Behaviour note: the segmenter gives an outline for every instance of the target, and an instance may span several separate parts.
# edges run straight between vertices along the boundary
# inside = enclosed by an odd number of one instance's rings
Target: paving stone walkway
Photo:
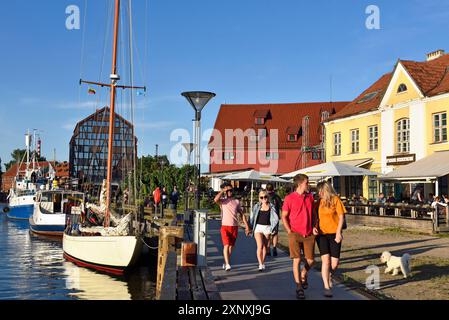
[[[227,272],[222,269],[223,261],[223,257],[222,253],[223,249],[220,233],[221,222],[217,220],[210,220],[208,234],[208,265],[212,273],[215,278],[218,289],[223,300],[296,300],[295,287],[292,270],[292,262],[287,253],[278,249],[278,257],[267,257],[266,264],[266,270],[262,272],[258,272],[258,264],[256,256],[256,243],[253,237],[246,237],[242,229],[239,230],[239,234],[231,260],[232,270]],[[309,287],[305,292],[307,300],[323,300],[328,299],[323,296],[323,285],[320,273],[314,270],[309,275]],[[333,288],[334,300],[364,300],[368,298],[340,284]]]

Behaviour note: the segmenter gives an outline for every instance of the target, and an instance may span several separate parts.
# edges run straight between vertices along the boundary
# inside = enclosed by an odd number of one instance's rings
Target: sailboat
[[[139,227],[134,224],[135,213],[131,213],[123,217],[119,217],[112,213],[111,206],[112,192],[111,188],[112,178],[113,143],[115,120],[116,88],[127,89],[146,89],[142,87],[124,86],[117,84],[120,80],[117,70],[117,57],[120,14],[120,0],[115,0],[115,7],[114,30],[112,60],[112,70],[109,84],[85,81],[81,80],[81,83],[110,88],[110,106],[108,140],[107,171],[107,176],[102,186],[99,205],[87,203],[81,213],[70,214],[67,218],[67,224],[63,236],[63,249],[65,259],[83,267],[91,268],[100,271],[117,275],[121,275],[138,260],[142,249],[142,242]],[[99,221],[103,221],[101,225],[92,225],[92,216],[97,216]]]
[[[48,182],[43,176],[36,159],[36,150],[31,153],[32,136],[29,132],[25,135],[26,141],[26,168],[23,172],[21,169],[23,162],[18,163],[18,168],[13,187],[10,190],[8,197],[8,206],[6,209],[8,218],[16,220],[27,220],[32,216],[33,212],[35,195],[38,190]]]

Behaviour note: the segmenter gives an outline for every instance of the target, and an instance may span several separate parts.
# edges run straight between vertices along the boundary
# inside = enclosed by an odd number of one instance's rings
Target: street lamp
[[[196,178],[197,181],[196,184],[197,189],[196,194],[196,208],[194,209],[200,210],[200,188],[201,166],[201,162],[200,158],[201,152],[200,136],[201,132],[200,128],[201,117],[201,113],[203,109],[211,99],[213,99],[216,95],[215,93],[198,91],[192,92],[185,92],[181,94],[184,96],[193,108],[195,111],[195,142],[196,148],[194,149],[195,153],[195,166],[197,171]]]
[[[189,165],[190,167],[191,161],[191,154],[195,148],[196,146],[195,144],[191,143],[183,143],[182,145],[186,151],[187,153],[187,165]],[[188,208],[188,185],[189,177],[188,172],[187,170],[185,180],[185,184],[186,186],[184,191],[185,201],[185,212],[187,212]]]

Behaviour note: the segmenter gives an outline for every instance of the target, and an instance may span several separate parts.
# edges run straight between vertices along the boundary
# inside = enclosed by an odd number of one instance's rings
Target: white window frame
[[[360,130],[358,129],[354,129],[350,131],[351,139],[351,153],[355,154],[360,152]]]
[[[334,156],[340,156],[341,154],[341,132],[337,132],[333,134],[333,141],[334,149],[333,147]]]
[[[442,112],[438,113],[434,113],[432,118],[433,124],[432,122],[433,130],[433,142],[436,143],[446,142],[448,141],[447,136],[447,112]],[[437,126],[436,121],[438,121],[438,125]],[[443,124],[443,121],[445,121],[445,124]],[[446,136],[444,140],[444,135]],[[444,115],[444,120],[443,118]],[[445,134],[442,133],[444,132]]]
[[[233,160],[235,159],[235,155],[234,152],[225,152],[223,153],[224,157],[223,155],[223,160]]]
[[[410,151],[410,119],[408,118],[404,118],[399,120],[395,122],[396,128],[396,149],[397,153],[409,153]],[[404,125],[405,123],[405,127],[404,129]]]
[[[368,143],[369,151],[377,151],[378,149],[379,133],[377,124],[373,126],[369,126],[368,129]]]

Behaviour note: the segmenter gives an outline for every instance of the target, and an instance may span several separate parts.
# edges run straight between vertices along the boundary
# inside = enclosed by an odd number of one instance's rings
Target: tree
[[[6,171],[7,171],[16,163],[20,163],[25,157],[26,153],[26,149],[15,149],[11,154],[11,158],[14,159],[5,164]],[[38,162],[47,161],[45,157],[36,157]],[[33,156],[35,151],[33,151],[30,156],[30,158],[31,160]]]

